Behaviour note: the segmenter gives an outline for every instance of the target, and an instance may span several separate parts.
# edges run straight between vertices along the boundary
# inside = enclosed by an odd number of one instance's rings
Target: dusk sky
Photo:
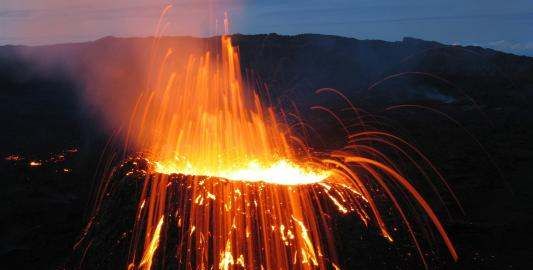
[[[222,18],[223,11],[227,10],[230,16],[232,32],[249,34],[274,32],[282,34],[317,33],[339,35],[364,39],[400,40],[407,36],[453,44],[478,45],[521,54],[533,55],[533,1],[529,0],[332,0],[325,1],[313,0],[242,0],[238,1],[222,0],[176,0],[172,1],[156,0],[116,0],[112,1],[96,0],[0,0],[0,44],[19,44],[32,45],[95,40],[106,35],[123,36],[148,36],[153,34],[158,16],[166,2],[174,5],[167,17],[171,27],[165,32],[169,35],[183,35],[206,36],[215,32],[215,18]]]

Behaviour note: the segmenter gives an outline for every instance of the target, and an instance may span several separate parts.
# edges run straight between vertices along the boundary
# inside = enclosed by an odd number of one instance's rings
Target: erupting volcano
[[[173,52],[169,50],[163,62],[163,68],[159,72],[160,78],[155,90],[147,93],[139,101],[139,107],[132,119],[133,132],[139,137],[133,139],[141,144],[141,149],[147,149],[155,163],[157,172],[169,174],[174,173],[219,177],[232,180],[251,181],[263,181],[271,183],[284,184],[317,183],[329,175],[328,171],[319,171],[310,167],[302,167],[293,162],[295,154],[288,141],[288,134],[284,132],[276,119],[274,110],[263,106],[258,95],[247,88],[241,76],[238,53],[232,45],[230,37],[222,37],[221,42],[222,54],[218,55],[208,52],[200,57],[190,56],[184,72],[178,74],[167,62]]]
[[[145,158],[134,158],[133,164],[142,163],[147,165],[132,170],[125,175],[142,174],[142,189],[137,207],[128,261],[128,269],[176,268],[181,269],[340,269],[330,217],[335,213],[357,215],[364,224],[376,226],[383,237],[389,241],[393,239],[383,215],[382,202],[377,202],[376,193],[382,194],[390,203],[403,223],[424,263],[425,259],[408,215],[400,202],[407,197],[414,201],[435,227],[454,260],[458,259],[457,253],[443,226],[430,206],[417,190],[399,171],[391,159],[373,145],[384,144],[403,154],[422,170],[426,167],[437,171],[418,150],[394,135],[376,131],[349,132],[348,143],[343,149],[326,153],[316,152],[291,131],[287,113],[278,113],[273,107],[263,105],[264,99],[242,75],[238,50],[228,36],[222,36],[218,45],[199,55],[190,54],[184,68],[176,66],[174,49],[170,49],[159,59],[154,55],[152,65],[156,67],[151,73],[148,85],[135,104],[127,129],[126,148],[142,152]],[[323,88],[318,93],[333,93],[344,99],[353,111],[358,112],[347,98],[337,91]],[[419,164],[409,155],[414,152],[425,164]],[[341,123],[342,119],[326,108],[321,107]],[[404,192],[400,199],[397,194],[400,190]],[[100,193],[111,192],[103,188]]]

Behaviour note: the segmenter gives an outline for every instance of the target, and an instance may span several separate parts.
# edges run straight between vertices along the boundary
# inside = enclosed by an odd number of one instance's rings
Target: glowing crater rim
[[[302,185],[320,183],[332,175],[331,171],[306,166],[302,166],[286,159],[281,159],[268,165],[263,164],[255,160],[250,161],[243,166],[226,169],[215,169],[217,170],[196,167],[189,163],[183,165],[179,165],[173,162],[154,162],[154,169],[157,173],[168,174],[200,175],[204,176],[222,178],[232,181],[249,182],[261,182],[282,185]]]

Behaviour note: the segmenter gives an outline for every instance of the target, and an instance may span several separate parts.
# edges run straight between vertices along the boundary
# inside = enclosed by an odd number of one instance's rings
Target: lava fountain
[[[375,194],[379,190],[396,211],[417,249],[425,265],[425,260],[411,222],[400,201],[405,197],[396,195],[398,190],[418,206],[439,234],[454,260],[459,257],[444,227],[428,203],[406,177],[401,174],[391,159],[372,145],[376,143],[383,143],[407,155],[406,148],[423,157],[415,148],[396,136],[387,133],[365,131],[349,135],[347,145],[342,149],[326,153],[317,153],[291,132],[288,122],[279,117],[273,107],[263,105],[261,97],[242,77],[238,49],[234,47],[229,36],[222,36],[217,46],[200,55],[189,55],[184,70],[175,66],[174,51],[169,49],[154,66],[159,67],[152,71],[150,84],[135,105],[127,129],[126,148],[141,150],[145,155],[146,169],[133,230],[127,269],[175,268],[180,269],[340,269],[329,215],[335,212],[345,215],[356,214],[365,225],[374,225],[385,239],[392,242],[392,237]],[[344,98],[338,91],[325,89],[319,92],[333,92]],[[430,170],[435,168],[424,158]]]
[[[184,72],[178,73],[166,64],[173,51],[168,51],[158,72],[159,82],[154,90],[141,96],[130,127],[131,140],[150,153],[148,158],[153,164],[153,170],[161,175],[181,174],[191,190],[187,200],[183,201],[172,218],[179,220],[178,224],[191,232],[182,244],[187,246],[183,261],[183,265],[196,265],[199,269],[210,268],[213,264],[225,269],[236,264],[246,268],[286,269],[293,264],[326,268],[325,263],[320,257],[324,253],[318,230],[313,228],[326,227],[323,220],[307,217],[311,213],[316,214],[318,209],[313,209],[313,198],[309,192],[302,192],[298,186],[314,184],[326,185],[325,179],[333,176],[333,172],[307,156],[300,156],[291,145],[287,131],[277,119],[273,108],[263,106],[258,95],[247,87],[241,76],[239,55],[229,36],[222,36],[220,43],[220,56],[209,52],[199,57],[190,56]],[[150,265],[150,260],[157,247],[157,239],[167,211],[165,200],[159,201],[157,197],[165,198],[169,177],[151,178],[150,198],[142,198],[142,202],[150,201],[147,211],[148,218],[146,238],[144,242],[144,252],[139,263],[133,258],[132,266]],[[199,181],[196,176],[207,177]],[[154,180],[165,183],[154,184]]]
[[[168,174],[175,173],[220,177],[232,180],[251,181],[262,181],[270,183],[285,184],[314,183],[319,182],[330,174],[326,171],[318,171],[308,167],[302,167],[293,162],[295,154],[288,141],[288,136],[277,121],[273,108],[264,108],[257,93],[248,90],[241,76],[239,56],[236,50],[231,44],[231,38],[224,35],[221,39],[222,55],[214,55],[210,51],[200,57],[190,56],[184,71],[179,73],[167,65],[168,58],[172,58],[173,50],[167,51],[155,90],[145,93],[138,102],[138,107],[133,116],[128,134],[134,134],[132,140],[140,144],[140,149],[144,149],[151,153],[150,159],[155,161],[155,170],[160,173]]]

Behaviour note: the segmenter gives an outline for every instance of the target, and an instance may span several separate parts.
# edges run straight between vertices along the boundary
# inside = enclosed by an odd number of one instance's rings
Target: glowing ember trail
[[[327,154],[316,154],[291,133],[285,121],[280,121],[273,108],[262,105],[259,95],[242,79],[238,50],[232,45],[230,36],[222,36],[219,45],[200,55],[189,55],[185,68],[178,67],[173,60],[175,52],[169,49],[159,62],[155,60],[150,83],[135,105],[127,131],[126,148],[132,145],[134,149],[146,153],[150,168],[147,173],[138,206],[128,269],[148,269],[177,264],[177,269],[324,269],[339,269],[331,225],[331,215],[337,212],[344,215],[355,214],[365,225],[374,224],[385,239],[394,241],[382,215],[382,203],[376,203],[376,191],[389,201],[405,226],[424,264],[425,259],[408,215],[402,207],[406,197],[418,204],[440,235],[455,261],[459,257],[443,226],[430,206],[411,183],[395,169],[395,164],[384,154],[371,145],[381,143],[397,150],[411,160],[404,148],[412,150],[423,160],[428,161],[415,148],[398,138],[385,133],[360,132],[351,134],[344,149]],[[354,110],[353,106],[341,93],[335,92],[347,101]],[[435,168],[426,162],[426,167]],[[342,119],[334,115],[341,124]]]
[[[161,217],[158,223],[152,236],[151,235],[151,240],[149,245],[145,252],[143,257],[139,265],[139,268],[144,269],[151,269],[153,256],[159,245],[159,241],[161,232],[161,228],[163,224],[164,220],[164,217]]]

